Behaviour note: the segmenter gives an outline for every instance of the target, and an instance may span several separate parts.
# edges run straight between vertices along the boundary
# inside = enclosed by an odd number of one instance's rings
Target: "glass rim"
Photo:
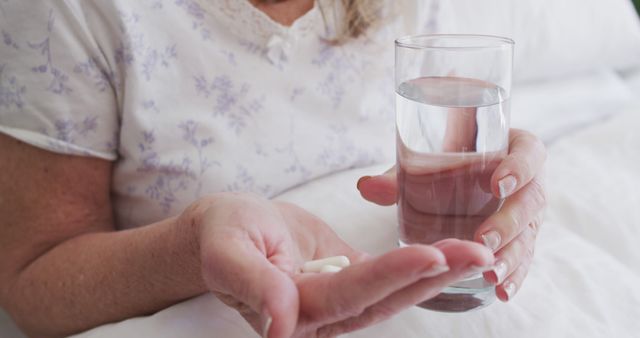
[[[501,36],[494,35],[472,34],[420,34],[416,35],[408,35],[395,39],[395,46],[398,47],[423,50],[427,50],[431,49],[436,50],[471,50],[498,49],[508,47],[512,47],[516,44],[513,39]],[[437,40],[438,39],[448,39],[452,40],[459,39],[469,39],[477,41],[485,40],[493,42],[493,44],[466,46],[431,46],[425,43],[425,42]],[[416,42],[416,40],[420,40],[422,42]]]

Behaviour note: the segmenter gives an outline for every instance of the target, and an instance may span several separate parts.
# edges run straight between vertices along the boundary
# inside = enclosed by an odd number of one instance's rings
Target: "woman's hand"
[[[477,243],[454,240],[442,241],[433,246],[417,245],[395,250],[378,257],[372,257],[353,249],[343,241],[320,219],[291,204],[269,201],[252,195],[224,193],[203,199],[195,203],[180,216],[179,222],[191,222],[199,227],[202,274],[208,288],[222,301],[238,310],[257,332],[271,338],[298,337],[331,337],[368,326],[393,315],[401,310],[437,295],[442,288],[465,275],[494,264],[494,258],[490,250]],[[335,255],[344,255],[350,258],[352,265],[336,273],[300,273],[302,264],[307,261]]]
[[[496,293],[502,301],[510,300],[523,283],[532,260],[538,229],[542,222],[544,210],[546,206],[546,197],[544,185],[543,165],[546,157],[545,147],[539,139],[525,131],[513,129],[510,134],[510,149],[508,155],[495,170],[491,178],[491,188],[494,195],[505,199],[503,206],[499,211],[489,217],[476,231],[475,240],[484,244],[495,252],[496,262],[494,270],[484,274],[485,279],[496,284]],[[395,167],[379,176],[361,178],[358,183],[358,188],[365,199],[381,205],[390,205],[396,203],[397,187]]]

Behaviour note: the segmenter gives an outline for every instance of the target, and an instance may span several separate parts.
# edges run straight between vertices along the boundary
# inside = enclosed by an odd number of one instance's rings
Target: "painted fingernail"
[[[506,276],[508,269],[508,267],[505,261],[501,260],[496,263],[494,268],[493,271],[494,272],[496,276],[497,284],[503,283],[502,282]]]
[[[357,184],[356,186],[359,191],[360,189],[360,185],[364,182],[372,178],[372,176],[365,176],[361,177],[357,182]]]
[[[514,176],[512,175],[507,175],[498,182],[500,196],[501,198],[505,198],[512,194],[517,186],[517,182]]]
[[[482,266],[474,265],[470,265],[466,270],[466,272],[470,275],[478,274],[479,273],[483,273],[488,271],[492,271],[494,268],[494,266],[493,265],[489,266]]]
[[[269,334],[269,332],[272,322],[272,318],[270,315],[266,314],[266,319],[263,325],[262,333],[262,337],[264,338],[268,338]]]
[[[492,230],[482,235],[481,236],[484,245],[490,249],[495,252],[499,247],[501,242],[501,238],[500,234],[496,231]]]
[[[424,272],[424,276],[426,277],[430,277],[439,275],[450,270],[450,267],[447,265],[441,264],[432,265],[429,269]]]
[[[512,281],[508,281],[504,283],[503,288],[505,292],[507,298],[506,301],[508,301],[512,299],[516,291],[516,287],[515,283],[511,282]]]

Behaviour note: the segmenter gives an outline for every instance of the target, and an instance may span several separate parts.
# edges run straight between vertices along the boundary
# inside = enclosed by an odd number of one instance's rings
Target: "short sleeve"
[[[66,1],[44,1],[6,0],[0,2],[0,132],[37,147],[59,153],[95,157],[111,160],[117,159],[117,144],[119,136],[118,109],[114,84],[116,75],[108,69],[107,63],[86,25],[80,9]]]

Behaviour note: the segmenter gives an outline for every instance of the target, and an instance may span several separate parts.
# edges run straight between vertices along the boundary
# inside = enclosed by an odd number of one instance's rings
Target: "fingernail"
[[[483,273],[488,271],[492,271],[495,267],[493,265],[489,266],[482,266],[474,265],[470,265],[466,270],[466,272],[470,275],[478,274],[479,273]]]
[[[501,238],[500,234],[496,231],[492,230],[482,235],[481,236],[484,245],[490,249],[495,252],[499,247],[501,242]]]
[[[503,283],[502,282],[506,276],[508,269],[508,267],[505,261],[501,260],[496,263],[494,268],[493,271],[494,272],[496,276],[497,284]]]
[[[508,281],[504,283],[503,288],[507,297],[506,301],[508,301],[512,299],[514,295],[516,290],[516,284],[510,281]]]
[[[450,270],[450,266],[441,264],[437,264],[432,266],[422,274],[426,277],[431,277],[439,275]]]
[[[266,319],[263,325],[262,336],[264,338],[268,338],[269,334],[269,332],[272,322],[272,318],[270,315],[266,314]]]
[[[357,182],[357,189],[360,190],[360,185],[364,182],[372,178],[372,176],[364,176],[360,178]]]
[[[498,183],[500,196],[501,198],[505,198],[512,194],[517,186],[517,182],[514,176],[512,175],[508,175],[501,179]]]

